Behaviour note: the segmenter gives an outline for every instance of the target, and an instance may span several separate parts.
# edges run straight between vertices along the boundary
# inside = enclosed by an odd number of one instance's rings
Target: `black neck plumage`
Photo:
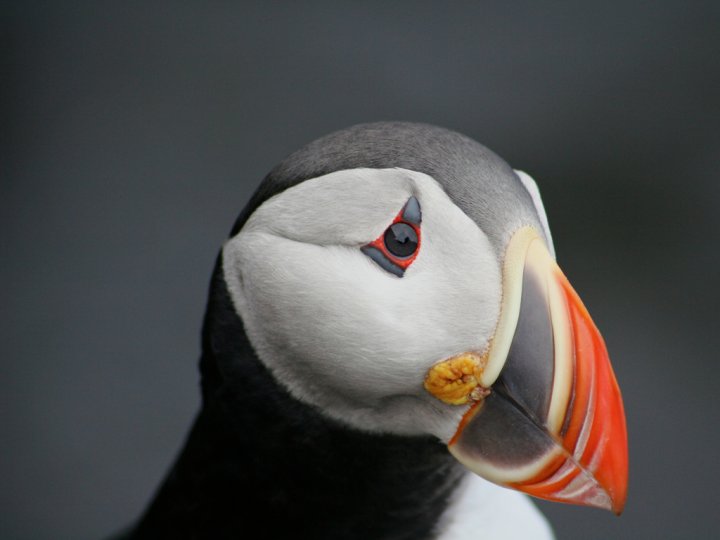
[[[213,276],[203,335],[202,376],[203,406],[180,456],[130,538],[178,538],[329,539],[396,540],[433,538],[438,521],[462,473],[444,446],[432,437],[408,437],[363,433],[329,419],[289,395],[276,381],[256,356],[230,300],[218,263]]]

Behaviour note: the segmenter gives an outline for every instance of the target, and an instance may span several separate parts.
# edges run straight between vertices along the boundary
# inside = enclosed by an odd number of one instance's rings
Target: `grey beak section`
[[[502,389],[497,389],[486,399],[481,410],[466,427],[456,445],[456,452],[460,452],[467,458],[489,464],[498,469],[518,470],[533,463],[553,449],[553,440],[531,420],[517,402],[507,396]]]
[[[545,424],[548,414],[553,383],[554,367],[553,333],[549,306],[544,294],[545,287],[542,281],[545,277],[529,271],[524,273],[521,306],[517,327],[505,365],[494,387],[496,391],[500,391],[529,417],[541,425]]]
[[[553,439],[544,427],[549,409],[554,376],[553,335],[550,314],[541,275],[528,270],[523,277],[522,298],[517,327],[509,351],[507,360],[490,394],[471,420],[466,425],[456,443],[456,450],[473,460],[480,460],[499,469],[517,470],[536,462],[551,451],[555,445]]]

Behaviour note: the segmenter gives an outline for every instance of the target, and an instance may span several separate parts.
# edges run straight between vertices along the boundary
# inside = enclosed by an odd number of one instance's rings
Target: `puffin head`
[[[356,430],[403,435],[434,435],[466,467],[489,481],[546,499],[606,508],[619,513],[624,505],[627,479],[627,446],[623,405],[603,340],[574,290],[555,263],[554,249],[537,186],[527,174],[514,170],[488,149],[462,135],[433,126],[407,123],[377,123],[355,126],[321,138],[288,157],[269,174],[237,222],[221,254],[222,273],[232,304],[259,359],[294,398]]]

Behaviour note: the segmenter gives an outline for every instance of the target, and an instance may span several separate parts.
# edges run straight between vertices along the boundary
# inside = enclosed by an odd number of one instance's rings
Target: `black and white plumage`
[[[424,124],[377,123],[356,126],[321,138],[288,157],[270,172],[239,217],[217,261],[212,278],[202,335],[202,407],[183,451],[153,501],[126,538],[246,538],[379,539],[551,538],[552,534],[545,520],[524,495],[492,484],[465,470],[448,451],[447,445],[467,409],[442,402],[422,387],[428,370],[440,360],[467,351],[487,351],[497,328],[503,303],[503,255],[512,236],[519,228],[532,227],[552,252],[552,242],[537,188],[529,175],[516,171],[481,145],[457,133]],[[362,248],[380,237],[411,199],[418,224],[418,254],[404,274],[389,272]]]

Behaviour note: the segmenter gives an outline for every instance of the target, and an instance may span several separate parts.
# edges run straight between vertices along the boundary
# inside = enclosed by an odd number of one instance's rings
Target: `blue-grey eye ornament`
[[[404,207],[398,214],[390,225],[377,239],[361,248],[363,252],[385,270],[401,278],[419,253],[421,241],[421,212],[418,200],[413,195],[407,202]]]

